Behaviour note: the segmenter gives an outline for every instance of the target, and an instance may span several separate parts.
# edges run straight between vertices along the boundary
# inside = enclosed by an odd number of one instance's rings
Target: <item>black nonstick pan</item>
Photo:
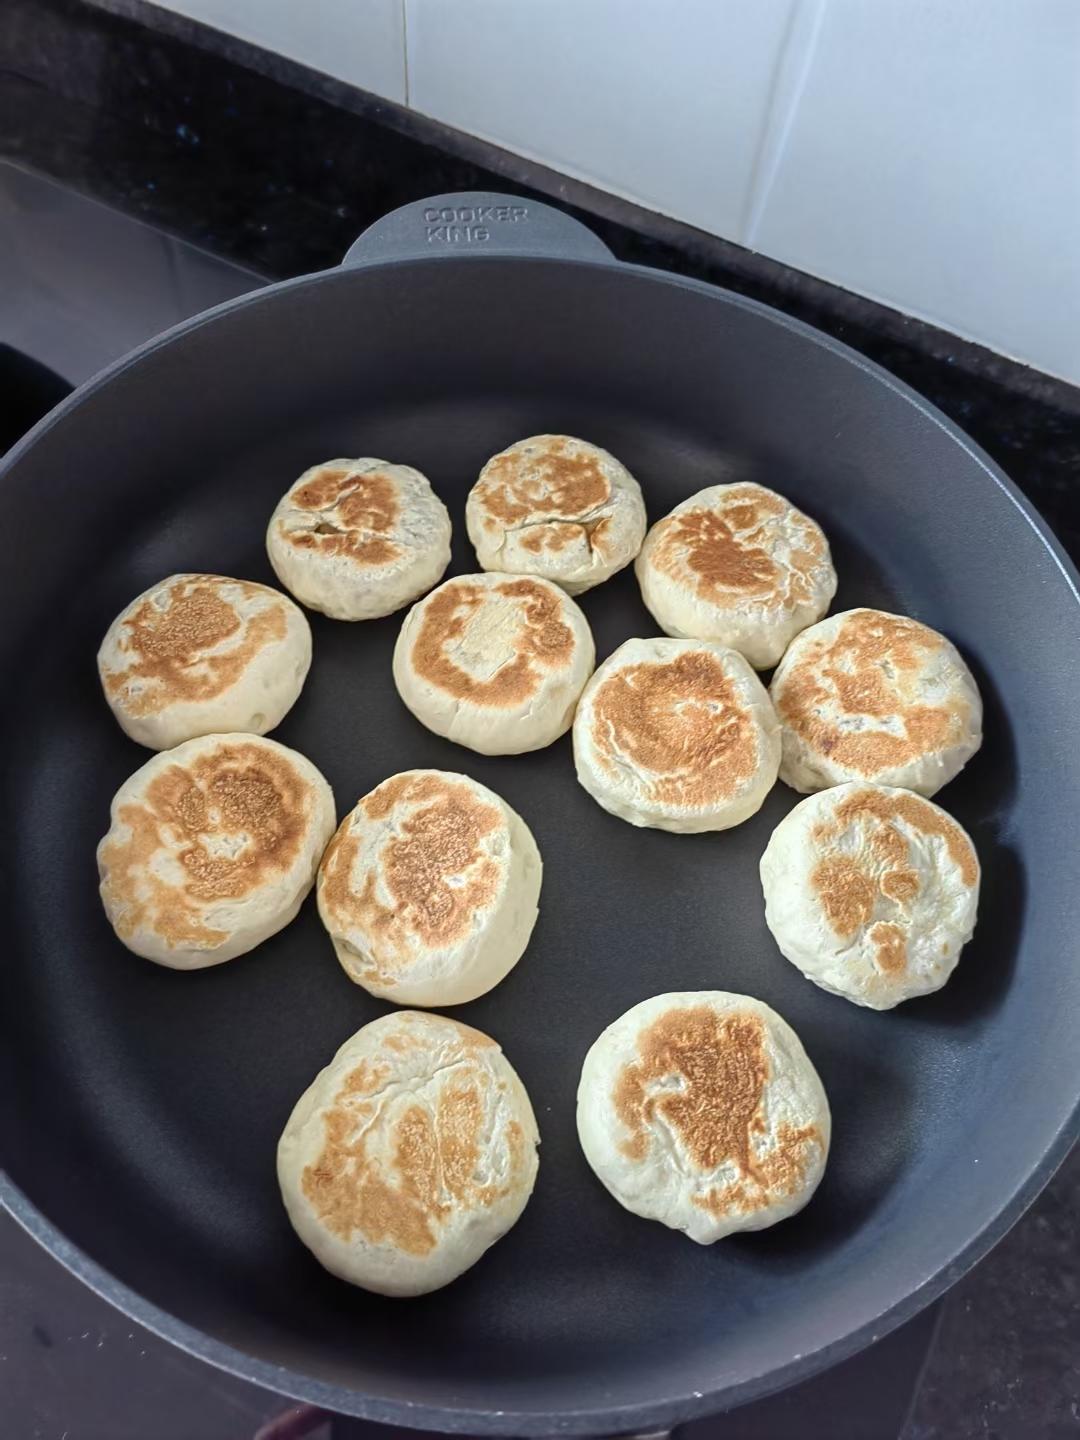
[[[74,394],[13,452],[2,472],[1,663],[4,768],[3,1142],[9,1208],[74,1272],[152,1330],[246,1378],[355,1416],[448,1431],[541,1435],[651,1430],[760,1396],[850,1354],[925,1306],[992,1245],[1039,1190],[1078,1132],[1080,610],[1074,570],[1015,488],[961,432],[912,392],[846,348],[760,305],[688,280],[619,264],[577,223],[532,202],[459,194],[408,207],[373,227],[338,270],[271,287],[176,328]],[[400,617],[351,626],[314,617],[315,664],[303,695],[275,736],[311,757],[332,782],[341,813],[390,772],[418,765],[464,770],[502,794],[532,826],[546,863],[540,920],[525,959],[495,991],[454,1013],[500,1040],[531,1093],[543,1137],[538,1188],[519,1225],[457,1284],[418,1301],[386,1301],[330,1279],[293,1236],[276,1192],[274,1146],[295,1099],[348,1034],[388,1008],[346,980],[309,902],[296,923],[251,954],[220,968],[180,975],[133,957],[114,938],[97,901],[94,853],[115,788],[148,755],[121,735],[99,694],[93,656],[108,621],[134,594],[172,571],[207,570],[272,582],[262,538],[273,503],[304,467],[332,456],[375,455],[422,468],[454,515],[456,572],[475,568],[463,527],[464,498],[485,458],[512,441],[541,430],[578,434],[615,452],[641,480],[651,518],[705,484],[746,477],[779,489],[824,524],[842,581],[834,609],[866,604],[911,614],[952,636],[974,668],[986,702],[986,745],[938,799],[971,830],[985,866],[979,929],[945,991],[880,1015],[815,989],[780,957],[766,929],[756,866],[772,828],[797,797],[779,785],[756,818],[728,833],[689,837],[635,829],[604,813],[574,782],[569,739],[526,757],[485,759],[427,733],[398,702],[389,667]],[[831,1095],[835,1137],[827,1177],[807,1210],[773,1230],[706,1248],[619,1209],[588,1171],[574,1132],[574,1094],[582,1057],[603,1026],[644,996],[699,987],[745,991],[770,1003],[798,1030]],[[583,597],[601,658],[628,636],[657,633],[628,571]]]

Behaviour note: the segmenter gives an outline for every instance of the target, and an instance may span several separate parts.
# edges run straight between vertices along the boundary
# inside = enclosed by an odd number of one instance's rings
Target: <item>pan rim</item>
[[[443,1432],[499,1435],[610,1434],[669,1426],[747,1404],[807,1379],[850,1356],[918,1314],[984,1257],[1028,1208],[1080,1137],[1080,1092],[1036,1164],[1004,1198],[987,1224],[921,1284],[852,1330],[769,1371],[720,1388],[635,1403],[550,1412],[481,1409],[380,1398],[269,1363],[207,1335],[138,1294],[69,1240],[1,1169],[0,1201],[16,1221],[68,1270],[123,1313],[195,1357],[275,1393],[363,1419]],[[642,282],[673,286],[750,311],[822,347],[884,385],[958,443],[1033,530],[1080,608],[1080,575],[1053,532],[1017,486],[965,432],[923,396],[848,345],[764,303],[690,277],[612,260],[566,258],[532,252],[497,255],[474,253],[450,257],[461,263],[499,267],[538,263],[565,268],[628,272]],[[241,308],[322,284],[344,283],[353,270],[390,271],[448,263],[446,256],[434,255],[339,267],[286,280],[231,299],[156,336],[99,372],[39,422],[0,462],[1,484],[29,449],[101,389],[160,348]]]

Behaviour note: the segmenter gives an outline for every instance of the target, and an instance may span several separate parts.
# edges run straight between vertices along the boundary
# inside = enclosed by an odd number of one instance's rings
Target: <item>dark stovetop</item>
[[[88,206],[73,224],[69,197],[40,182],[0,169],[0,337],[76,381],[154,331],[256,283],[334,264],[366,224],[406,200],[454,189],[502,189],[558,203],[592,226],[621,259],[691,274],[769,302],[847,342],[909,383],[962,425],[1026,491],[1075,557],[1080,559],[1080,391],[882,307],[547,171],[136,0],[6,0],[0,11],[0,154],[155,226],[154,232]],[[859,1357],[784,1395],[690,1429],[704,1440],[838,1436],[870,1440],[1080,1436],[1080,1156],[1075,1154],[1009,1236],[942,1303]],[[225,1440],[248,1436],[284,1402],[187,1358],[132,1325],[72,1280],[9,1222],[0,1223],[0,1375],[4,1375],[4,1433],[85,1440]],[[337,1440],[363,1431],[377,1440],[377,1429],[338,1424]],[[233,263],[227,266],[167,236],[183,238]],[[12,391],[5,387],[6,422],[12,420]]]

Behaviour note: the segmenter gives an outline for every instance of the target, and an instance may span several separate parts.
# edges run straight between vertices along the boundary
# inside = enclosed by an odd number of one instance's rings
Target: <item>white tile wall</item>
[[[406,97],[403,21],[403,0],[156,0],[163,6],[383,97],[403,103]]]
[[[1080,0],[162,0],[184,12],[554,167],[924,318],[1044,369],[1080,382]]]
[[[1068,378],[1080,381],[1080,5],[1074,0],[828,0],[772,184],[749,242],[766,253]]]
[[[738,235],[751,202],[754,168],[795,0],[503,0],[406,0],[409,102],[420,111],[666,213],[724,235]]]

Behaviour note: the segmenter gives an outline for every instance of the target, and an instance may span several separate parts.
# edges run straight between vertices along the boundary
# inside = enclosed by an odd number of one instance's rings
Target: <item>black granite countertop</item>
[[[970,433],[1026,492],[1074,557],[1080,559],[1080,391],[869,301],[531,164],[300,67],[135,0],[6,0],[0,12],[0,155],[272,279],[334,265],[365,225],[405,201],[454,189],[507,190],[560,205],[595,229],[619,258],[692,275],[768,302],[848,343],[924,394]],[[906,1419],[904,1397],[861,1405],[842,1389],[854,1372],[813,1393],[792,1392],[755,1416],[730,1417],[719,1435],[776,1436],[840,1435],[902,1434],[905,1440],[1080,1436],[1080,1155],[1075,1154],[996,1251],[957,1286],[895,1361],[917,1368],[936,1322],[937,1333]],[[3,1360],[23,1354],[34,1392],[20,1411],[43,1436],[63,1412],[53,1394],[42,1409],[41,1385],[58,1372],[54,1328],[41,1323],[36,1295],[48,1271],[29,1264],[7,1293]],[[253,1394],[232,1399],[239,1429],[200,1432],[243,1435],[271,1410]],[[72,1428],[71,1436],[138,1433]],[[133,1332],[124,1345],[148,1354]],[[49,1366],[29,1361],[47,1350]]]

